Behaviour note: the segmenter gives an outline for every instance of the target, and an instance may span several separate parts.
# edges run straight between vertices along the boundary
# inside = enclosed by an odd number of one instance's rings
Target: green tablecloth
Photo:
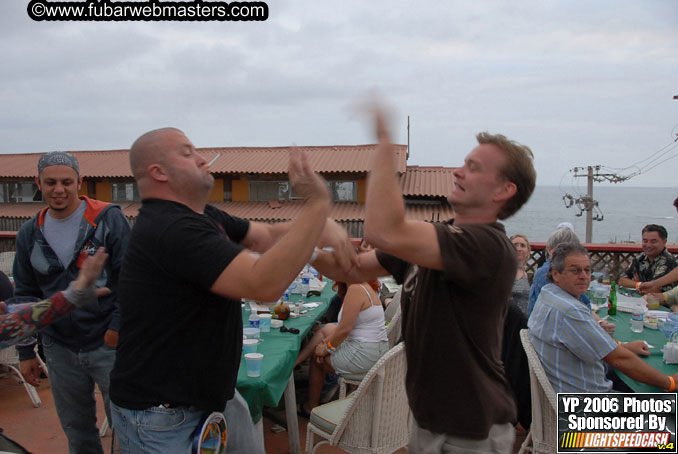
[[[258,352],[264,354],[261,376],[256,378],[248,377],[243,355],[237,379],[237,388],[248,404],[253,422],[261,420],[263,406],[274,407],[278,405],[292,372],[294,364],[299,352],[302,340],[314,324],[328,309],[330,300],[334,294],[332,288],[332,281],[325,279],[327,283],[320,297],[316,296],[305,298],[296,294],[290,295],[290,301],[319,302],[320,306],[311,310],[305,314],[311,316],[285,320],[283,325],[289,328],[296,328],[300,330],[299,335],[274,329],[266,333],[261,333],[261,338],[265,341],[258,344]],[[243,324],[247,327],[250,311],[243,308]]]
[[[647,357],[639,357],[658,370],[668,375],[672,375],[678,372],[678,364],[664,364],[662,349],[666,343],[666,339],[663,332],[645,327],[642,333],[636,333],[631,331],[630,326],[631,314],[627,312],[622,312],[618,311],[616,315],[609,317],[609,321],[616,324],[615,338],[621,341],[626,342],[637,340],[644,340],[655,348],[650,349],[651,354]],[[652,393],[655,392],[663,392],[663,390],[634,380],[630,378],[618,371],[618,375],[636,392]],[[607,315],[607,308],[602,308],[597,312],[600,317]],[[661,310],[669,311],[662,306]]]

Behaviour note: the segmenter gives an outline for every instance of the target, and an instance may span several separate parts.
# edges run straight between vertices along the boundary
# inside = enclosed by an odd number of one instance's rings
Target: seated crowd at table
[[[238,218],[207,204],[214,182],[208,164],[181,130],[166,127],[145,133],[131,145],[130,164],[143,203],[132,229],[118,206],[76,195],[82,181],[76,157],[64,152],[48,152],[37,161],[38,182],[47,206],[18,231],[13,296],[31,296],[44,301],[0,317],[0,348],[18,343],[25,380],[39,386],[40,373],[31,336],[40,328],[56,410],[72,453],[103,453],[92,396],[95,383],[103,394],[106,413],[123,453],[190,453],[196,430],[212,412],[223,413],[228,426],[228,453],[263,453],[264,446],[236,384],[242,361],[243,324],[241,300],[277,301],[307,263],[342,286],[343,300],[337,322],[319,326],[306,340],[294,365],[310,362],[308,402],[300,404],[298,413],[308,416],[319,403],[325,374],[365,374],[389,349],[378,278],[391,275],[402,287],[395,300],[400,306],[407,367],[404,384],[413,420],[408,452],[444,452],[455,449],[511,453],[516,431],[528,430],[531,422],[528,365],[517,334],[525,327],[556,392],[606,392],[622,381],[615,371],[660,389],[674,390],[678,374],[667,376],[639,358],[650,353],[642,340],[624,344],[614,339],[615,325],[597,316],[586,296],[592,273],[589,255],[567,223],[561,224],[547,242],[548,258],[532,277],[525,271],[531,247],[526,235],[507,236],[501,221],[515,214],[532,195],[536,180],[531,149],[499,134],[478,133],[476,146],[454,172],[454,186],[448,198],[455,210],[455,219],[436,223],[406,219],[394,166],[395,155],[383,109],[374,106],[372,126],[379,142],[368,181],[365,216],[365,238],[374,248],[354,248],[344,228],[328,217],[331,202],[325,181],[313,171],[305,154],[296,150],[290,155],[289,176],[295,195],[305,201],[292,222],[269,224]],[[662,226],[648,225],[643,231],[643,253],[636,257],[618,284],[661,297],[667,306],[678,308],[676,260],[666,249],[667,232]]]

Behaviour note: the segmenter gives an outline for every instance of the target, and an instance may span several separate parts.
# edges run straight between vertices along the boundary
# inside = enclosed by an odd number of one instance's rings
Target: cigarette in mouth
[[[207,167],[211,167],[217,160],[221,155],[221,153],[218,153],[207,165]]]

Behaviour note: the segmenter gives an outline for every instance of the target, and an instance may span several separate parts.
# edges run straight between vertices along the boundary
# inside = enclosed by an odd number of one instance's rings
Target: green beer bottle
[[[608,298],[608,315],[616,315],[617,311],[617,301],[616,288],[616,284],[613,280],[611,283],[611,287],[610,292]]]

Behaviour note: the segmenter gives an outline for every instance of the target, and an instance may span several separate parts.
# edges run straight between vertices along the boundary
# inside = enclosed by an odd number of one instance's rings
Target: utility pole
[[[586,214],[586,228],[585,243],[592,243],[592,214],[593,210],[587,205]],[[590,201],[594,203],[593,196],[593,168],[590,166],[588,166],[587,181],[587,195]]]
[[[585,243],[592,243],[592,221],[604,221],[604,216],[598,206],[598,201],[593,199],[593,185],[594,181],[600,182],[605,181],[616,183],[624,181],[629,177],[612,174],[600,173],[601,165],[596,166],[576,167],[571,170],[576,178],[583,177],[587,177],[587,195],[579,197],[575,199],[572,195],[566,193],[563,197],[566,207],[569,208],[575,204],[580,211],[575,216],[582,216],[586,211],[586,232]]]
[[[408,160],[410,155],[410,117],[408,114],[407,121],[407,147],[406,160]]]

